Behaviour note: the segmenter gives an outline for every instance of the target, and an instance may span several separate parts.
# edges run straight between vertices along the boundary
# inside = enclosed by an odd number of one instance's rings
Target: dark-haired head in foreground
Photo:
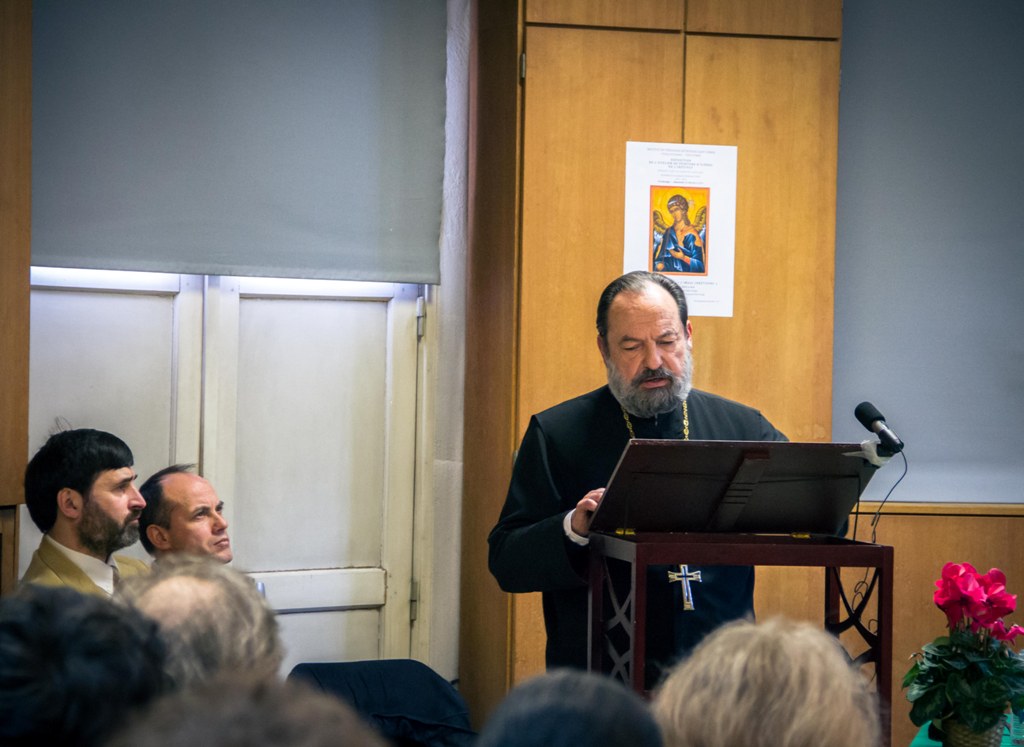
[[[70,589],[28,586],[0,600],[0,744],[11,746],[32,745],[90,747],[103,743],[108,735],[123,724],[129,713],[165,691],[168,682],[164,672],[165,647],[154,623],[134,611],[125,609],[106,598],[85,595]]]
[[[577,670],[563,669],[538,676],[514,688],[496,710],[481,733],[476,747],[661,747],[662,742],[659,730],[646,702],[619,682],[604,676]]]

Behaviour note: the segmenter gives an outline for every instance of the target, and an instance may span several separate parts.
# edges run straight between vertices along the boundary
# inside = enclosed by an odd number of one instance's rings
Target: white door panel
[[[379,608],[346,611],[308,612],[301,614],[282,614],[277,617],[286,649],[281,671],[286,674],[298,663],[315,662],[373,660],[379,658],[380,641],[378,635],[381,625],[382,612]]]
[[[381,516],[384,502],[386,358],[385,352],[387,305],[381,302],[242,298],[240,307],[236,464],[236,490],[240,501],[259,501],[258,509],[236,512],[234,521],[238,563],[250,570],[375,566],[381,564]]]
[[[288,654],[285,671],[297,662],[409,656],[417,354],[416,287],[384,284],[295,281],[115,273],[74,273],[76,281],[53,280],[38,268],[33,271],[30,430],[32,452],[42,443],[59,416],[75,427],[97,427],[119,435],[132,447],[141,478],[174,462],[197,462],[226,504],[237,566],[264,582],[270,603],[277,609]],[[20,565],[24,570],[40,536],[23,520]]]
[[[386,574],[379,568],[364,568],[362,569],[334,570],[285,571],[249,574],[255,579],[264,583],[266,590],[266,598],[279,613],[284,614],[308,611],[339,611],[362,608],[381,608],[385,603]]]
[[[388,284],[277,281],[212,277],[207,287],[207,347],[207,394],[204,400],[203,468],[228,506],[236,565],[256,574],[266,585],[268,598],[280,613],[287,646],[294,656],[309,650],[308,632],[313,625],[316,652],[327,650],[330,661],[367,657],[367,640],[376,641],[369,658],[409,655],[416,372],[415,288]],[[314,621],[330,619],[348,626],[373,624],[372,630],[322,631]],[[372,615],[346,612],[326,617],[321,610],[348,610],[358,608],[376,610]],[[373,595],[353,592],[370,578],[377,584]],[[358,640],[358,652],[343,645],[329,646],[328,641]]]
[[[30,351],[29,458],[58,427],[88,427],[113,432],[132,447],[137,471],[142,477],[175,461],[195,462],[198,458],[201,286],[192,277],[146,273],[80,272],[32,269]],[[23,508],[20,529],[19,566],[24,571],[42,536]],[[125,553],[149,559],[138,544]]]

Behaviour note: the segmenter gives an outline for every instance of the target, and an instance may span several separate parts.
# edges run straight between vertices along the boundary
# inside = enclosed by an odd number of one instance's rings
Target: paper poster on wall
[[[676,281],[686,292],[691,316],[731,317],[733,313],[735,237],[737,148],[733,146],[627,142],[624,255],[624,271],[643,270],[658,272]]]

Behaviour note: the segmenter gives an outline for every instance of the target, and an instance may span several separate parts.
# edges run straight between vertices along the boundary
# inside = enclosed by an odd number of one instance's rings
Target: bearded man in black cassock
[[[489,568],[506,592],[542,592],[547,641],[546,658],[547,667],[587,667],[588,592],[586,583],[589,522],[629,438],[768,441],[787,440],[756,409],[692,388],[692,332],[684,292],[675,282],[657,273],[631,272],[613,281],[602,294],[597,309],[598,346],[607,369],[608,385],[532,416],[518,453],[507,497],[498,523],[489,535]],[[700,567],[700,582],[691,583],[692,609],[683,610],[682,584],[669,582],[666,566],[650,568],[648,580],[647,670],[652,681],[719,624],[753,613],[754,568],[742,566]]]

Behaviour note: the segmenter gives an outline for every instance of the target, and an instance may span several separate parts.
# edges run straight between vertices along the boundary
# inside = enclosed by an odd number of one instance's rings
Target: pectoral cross
[[[676,582],[680,582],[682,586],[683,600],[683,611],[695,611],[691,586],[691,582],[701,582],[701,570],[690,571],[687,565],[681,564],[678,571],[668,571],[668,579],[670,583]]]

